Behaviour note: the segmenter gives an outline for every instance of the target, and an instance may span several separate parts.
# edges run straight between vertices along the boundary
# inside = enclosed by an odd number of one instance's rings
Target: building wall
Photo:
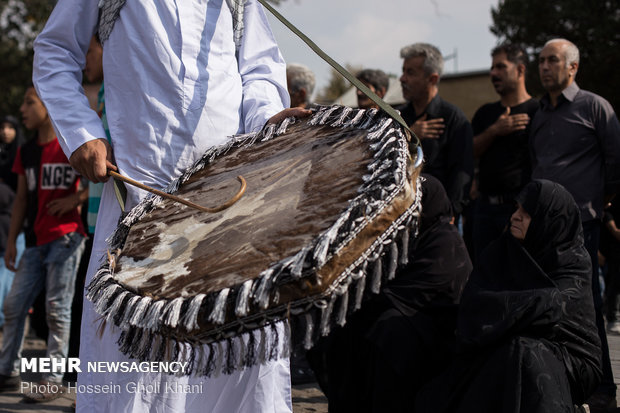
[[[481,106],[486,103],[498,101],[499,97],[495,91],[491,82],[488,71],[481,71],[458,74],[449,74],[442,77],[439,86],[439,92],[443,99],[459,107],[471,121],[476,110]]]
[[[442,77],[439,86],[440,97],[462,109],[470,121],[478,108],[484,104],[490,102],[498,101],[499,97],[496,93],[491,83],[488,70],[480,70],[480,71],[451,74],[447,74]],[[390,78],[390,86],[387,94],[384,99],[388,104],[395,105],[404,103],[399,82],[397,78]],[[355,88],[353,87],[346,92],[333,103],[348,106],[357,107],[357,100]]]

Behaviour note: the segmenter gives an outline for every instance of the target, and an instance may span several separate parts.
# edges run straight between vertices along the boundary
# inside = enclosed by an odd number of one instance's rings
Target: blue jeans
[[[56,240],[40,246],[26,248],[20,262],[10,291],[4,303],[5,321],[2,348],[0,352],[0,374],[15,376],[19,374],[20,370],[25,321],[30,307],[41,290],[46,289],[46,314],[49,331],[46,357],[55,358],[67,358],[71,319],[71,306],[74,293],[75,278],[84,246],[84,236],[74,232],[63,236]],[[47,373],[44,379],[55,382],[61,382],[63,373]]]
[[[4,261],[1,257],[4,257],[4,251],[0,251],[0,327],[4,325],[4,314],[2,310],[4,301],[7,295],[11,288],[14,277],[14,272],[6,268]],[[23,233],[20,233],[17,239],[16,244],[17,252],[16,263],[18,264],[22,254],[25,248],[25,237]]]

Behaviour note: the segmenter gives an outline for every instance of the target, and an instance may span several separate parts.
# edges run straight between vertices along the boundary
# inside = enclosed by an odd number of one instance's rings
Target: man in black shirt
[[[460,109],[442,99],[438,93],[439,80],[443,70],[443,58],[440,51],[434,46],[424,43],[417,43],[401,48],[401,56],[404,60],[403,65],[403,72],[400,79],[403,96],[408,103],[395,109],[400,110],[402,117],[421,140],[425,161],[424,172],[434,176],[442,183],[451,202],[454,216],[458,217],[468,202],[473,173],[472,130],[469,121]]]
[[[479,160],[478,169],[478,188],[480,194],[476,203],[473,224],[473,235],[474,253],[477,258],[483,249],[502,233],[515,209],[514,198],[531,178],[531,168],[528,144],[529,124],[538,108],[538,102],[529,95],[526,89],[525,82],[528,55],[524,49],[516,45],[505,44],[497,47],[492,51],[492,66],[490,72],[490,77],[494,87],[501,99],[497,102],[485,104],[477,110],[472,121],[474,136],[473,140],[474,156]]]
[[[605,197],[610,198],[620,190],[620,123],[611,105],[602,97],[579,88],[575,80],[579,65],[579,50],[573,43],[565,39],[552,39],[545,44],[539,55],[539,73],[541,82],[547,93],[542,97],[540,109],[532,121],[530,143],[532,158],[532,178],[548,179],[562,184],[572,195],[580,210],[585,246],[591,258],[593,271],[592,285],[598,332],[601,340],[603,378],[597,393],[588,402],[591,408],[602,409],[616,407],[616,390],[610,360],[598,278],[598,252]]]
[[[360,81],[379,97],[382,98],[386,95],[389,84],[389,76],[381,70],[375,69],[364,69],[357,73],[356,78]],[[356,90],[358,106],[361,109],[369,109],[374,108],[379,109],[379,106],[374,102],[360,90]]]

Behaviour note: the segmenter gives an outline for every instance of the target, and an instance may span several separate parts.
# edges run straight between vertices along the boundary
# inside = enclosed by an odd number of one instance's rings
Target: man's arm
[[[413,123],[410,127],[416,136],[420,139],[437,139],[443,134],[445,127],[444,120],[443,118],[439,118],[427,120],[427,116],[426,112],[425,114]]]
[[[615,240],[620,241],[620,230],[617,226],[614,219],[611,219],[604,223],[607,229],[611,234],[614,238]]]
[[[461,213],[469,198],[469,193],[472,183],[474,170],[473,161],[473,131],[470,123],[460,111],[455,113],[452,122],[454,123],[449,126],[449,135],[447,138],[448,152],[447,156],[448,162],[448,171],[446,179],[446,191],[452,204],[455,217]]]
[[[311,110],[298,107],[293,108],[288,108],[284,109],[275,115],[270,118],[267,123],[272,124],[278,123],[289,117],[293,117],[302,118],[308,117],[312,114]]]
[[[105,167],[111,158],[110,148],[93,141],[99,139],[105,140],[106,136],[100,120],[96,112],[91,109],[82,87],[82,70],[85,64],[85,56],[90,40],[96,29],[98,17],[97,1],[69,0],[59,0],[45,27],[34,43],[33,81],[38,94],[44,103],[57,134],[60,145],[74,168],[94,182],[106,180]],[[78,148],[82,148],[79,153],[73,156]]]
[[[604,160],[605,176],[605,195],[609,198],[620,191],[620,123],[611,105],[602,98],[595,103],[594,109],[596,122],[596,133],[600,143],[601,153]]]
[[[258,130],[273,116],[290,105],[286,84],[286,66],[273,36],[263,9],[256,0],[248,0],[245,6],[244,17],[244,31],[241,45],[238,52],[238,63],[243,85],[243,112],[245,132],[250,132]]]
[[[473,137],[473,152],[475,158],[480,158],[489,147],[498,137],[507,135],[520,130],[525,130],[530,121],[528,113],[522,113],[510,115],[510,107],[507,107],[506,110],[495,122],[482,132]]]
[[[117,171],[117,167],[113,163],[113,151],[107,139],[103,138],[99,138],[85,142],[72,153],[69,159],[71,166],[83,176],[93,182],[104,182],[108,180],[107,171],[109,169]]]

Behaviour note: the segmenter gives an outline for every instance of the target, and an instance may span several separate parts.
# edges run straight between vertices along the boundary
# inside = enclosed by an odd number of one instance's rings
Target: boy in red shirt
[[[20,110],[26,127],[37,131],[36,139],[30,141],[20,147],[12,170],[18,174],[18,187],[13,209],[4,260],[7,268],[18,273],[5,302],[5,322],[2,348],[0,352],[0,390],[16,390],[20,384],[19,372],[25,319],[29,309],[39,292],[45,288],[47,321],[49,332],[46,357],[63,359],[67,357],[71,315],[71,305],[74,292],[74,282],[84,244],[84,230],[78,208],[88,194],[84,191],[79,191],[79,177],[71,167],[58,142],[46,109],[38,97],[34,88],[30,86],[27,90]],[[32,401],[38,402],[51,400],[59,396],[62,391],[62,372],[47,373],[42,382],[51,384],[49,392],[24,394]],[[18,268],[15,268],[16,247],[14,243],[23,226],[26,234],[26,248]]]

